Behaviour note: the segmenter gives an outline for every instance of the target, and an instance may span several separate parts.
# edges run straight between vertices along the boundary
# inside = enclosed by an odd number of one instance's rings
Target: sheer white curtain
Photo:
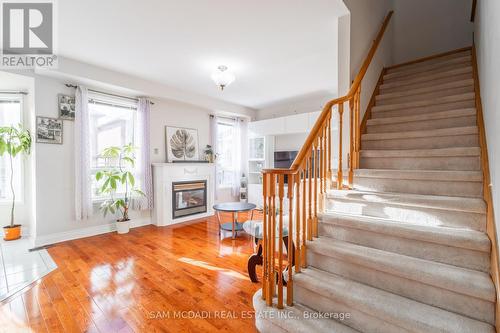
[[[152,176],[150,153],[150,111],[151,101],[145,98],[139,98],[137,111],[136,144],[139,149],[139,153],[137,157],[137,171],[142,191],[144,192],[146,196],[132,202],[132,207],[135,209],[149,209],[153,208],[153,199]]]
[[[233,142],[235,143],[233,146],[233,161],[232,159],[233,179],[231,189],[232,196],[239,197],[239,192],[240,191],[241,179],[244,173],[246,177],[246,166],[248,158],[247,154],[248,138],[248,124],[246,120],[242,118],[236,118],[234,121]]]
[[[210,134],[209,143],[212,147],[212,151],[213,151],[215,155],[217,151],[217,117],[214,115],[210,115],[209,118],[209,128]],[[215,159],[215,169],[216,167],[215,173],[216,177],[215,182],[215,199],[217,199],[217,195],[219,191],[219,180],[217,179],[218,175],[217,170],[217,163]]]
[[[90,161],[90,132],[88,106],[88,88],[80,86],[76,88],[75,99],[75,109],[74,136],[75,168],[75,211],[77,220],[89,219],[92,215],[91,186],[90,171],[91,162]]]

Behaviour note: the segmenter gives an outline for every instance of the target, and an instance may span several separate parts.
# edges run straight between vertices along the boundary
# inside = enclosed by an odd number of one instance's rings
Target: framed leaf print
[[[199,160],[198,141],[198,131],[195,129],[174,127],[166,126],[166,136],[167,162],[178,161],[182,160],[185,161],[192,161]]]

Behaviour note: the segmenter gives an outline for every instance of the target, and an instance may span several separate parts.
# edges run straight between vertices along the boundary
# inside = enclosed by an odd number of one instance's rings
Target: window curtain
[[[80,86],[76,88],[75,97],[75,105],[74,140],[75,162],[75,211],[77,220],[82,220],[90,218],[92,214],[91,187],[90,172],[91,161],[90,163],[90,132],[88,106],[88,88]]]
[[[139,149],[139,153],[137,157],[137,175],[140,181],[141,189],[145,193],[145,197],[138,198],[134,198],[131,203],[131,208],[136,209],[145,210],[153,208],[153,198],[152,175],[150,152],[150,117],[151,101],[145,98],[139,98],[137,112],[136,144]]]
[[[236,118],[234,123],[233,142],[238,143],[233,146],[233,155],[234,157],[232,162],[233,164],[232,168],[234,172],[233,173],[233,179],[231,189],[232,196],[239,198],[240,192],[241,179],[244,173],[246,177],[247,152],[248,140],[247,134],[248,130],[247,122],[242,118]]]
[[[210,115],[209,118],[209,124],[210,138],[209,143],[212,147],[212,151],[213,151],[215,155],[217,151],[217,117],[214,115]],[[219,179],[217,179],[218,175],[217,168],[217,163],[215,159],[215,175],[216,179],[214,180],[215,182],[215,199],[219,198],[218,197],[219,187]],[[216,154],[214,158],[217,158]]]

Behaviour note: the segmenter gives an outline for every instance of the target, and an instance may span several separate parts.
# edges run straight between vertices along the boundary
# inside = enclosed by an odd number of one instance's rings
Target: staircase
[[[294,307],[284,308],[291,313],[285,318],[255,320],[260,331],[307,332],[451,332],[495,332],[495,288],[490,275],[490,241],[486,233],[486,205],[483,199],[483,183],[476,116],[474,84],[470,49],[390,69],[385,72],[361,141],[359,169],[354,170],[354,190],[330,190],[326,192],[325,211],[318,216],[319,237],[307,243],[307,268],[294,275]],[[331,318],[303,319],[307,313],[349,313],[345,319]],[[257,294],[253,299],[257,310],[265,308]]]

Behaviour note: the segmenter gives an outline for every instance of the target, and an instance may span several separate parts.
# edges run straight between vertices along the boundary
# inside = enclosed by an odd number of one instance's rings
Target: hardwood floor
[[[216,218],[210,218],[174,227],[161,227],[149,226],[133,229],[127,235],[108,234],[56,244],[48,250],[59,268],[42,279],[30,289],[10,299],[0,307],[0,332],[208,332],[223,331],[234,332],[255,332],[252,303],[252,295],[261,286],[250,282],[247,273],[247,258],[253,251],[251,238],[243,233],[234,241],[226,233],[227,238],[219,240]]]

